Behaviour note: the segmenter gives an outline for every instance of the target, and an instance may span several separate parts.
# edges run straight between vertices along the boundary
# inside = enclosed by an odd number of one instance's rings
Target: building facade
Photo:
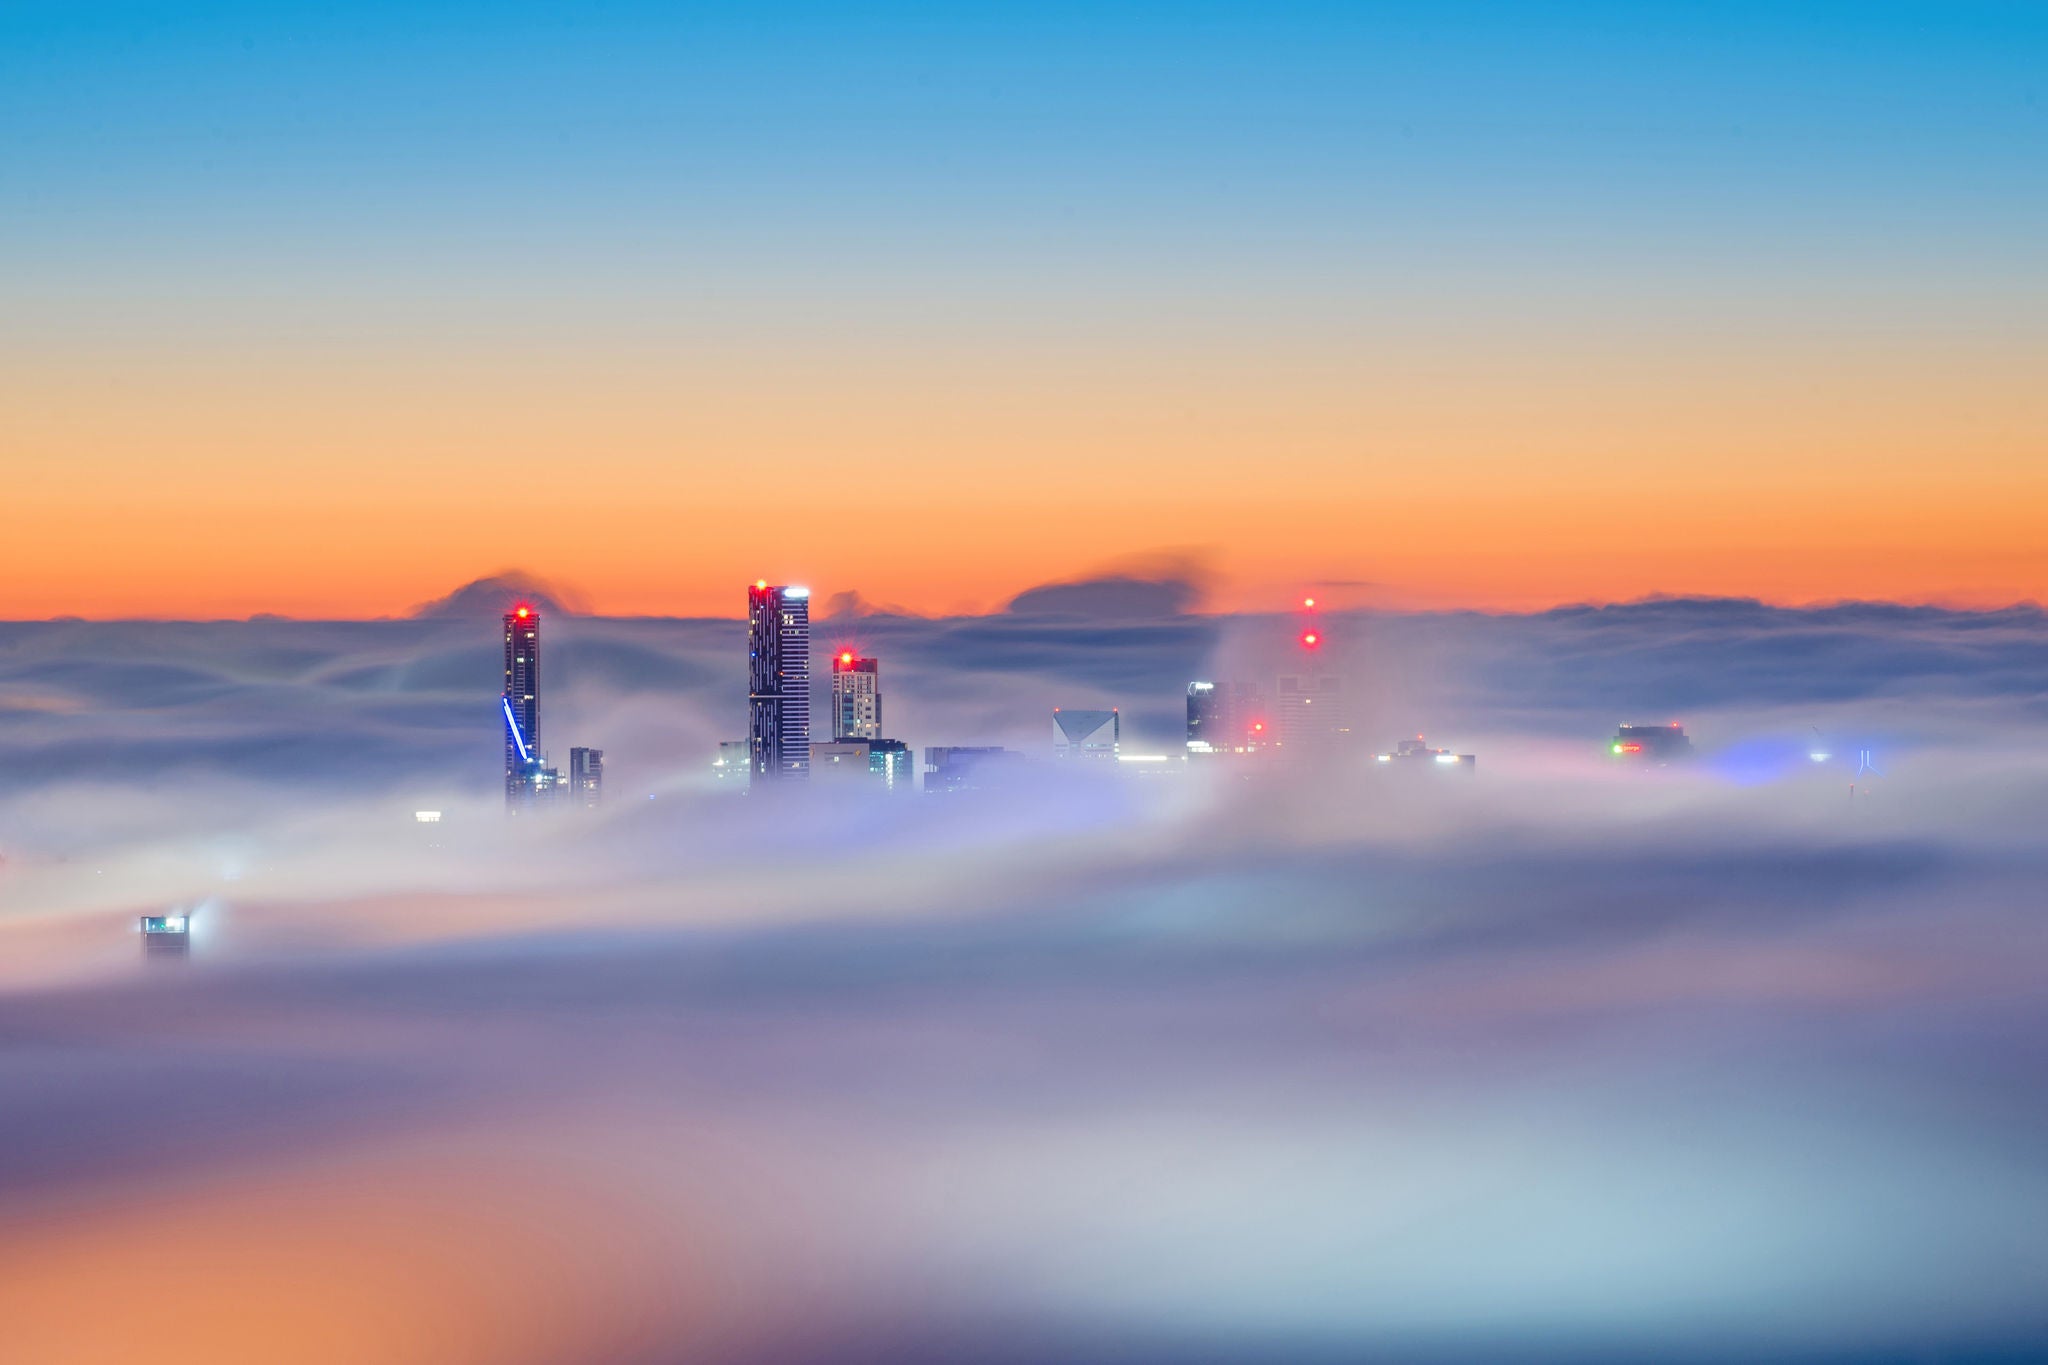
[[[885,790],[907,792],[915,789],[911,750],[903,741],[884,739],[841,739],[811,744],[812,782],[851,781],[871,784]]]
[[[832,659],[832,737],[836,740],[856,739],[872,740],[882,738],[881,694],[879,690],[878,659],[862,657],[850,651],[841,651]]]
[[[793,586],[770,586],[763,580],[749,589],[749,634],[750,668],[749,721],[750,770],[753,781],[807,778],[810,762],[810,643],[809,588]]]
[[[819,783],[834,783],[852,781],[865,783],[869,776],[869,743],[863,740],[833,740],[811,743],[810,748],[810,765],[812,781]]]
[[[914,753],[904,741],[890,739],[878,739],[870,742],[870,776],[887,790],[908,794],[916,790]]]

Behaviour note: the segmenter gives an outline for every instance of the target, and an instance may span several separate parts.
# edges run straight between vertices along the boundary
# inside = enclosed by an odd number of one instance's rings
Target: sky
[[[738,615],[740,585],[765,575],[937,614],[985,612],[1024,587],[1164,550],[1204,560],[1215,609],[1270,610],[1315,581],[1371,606],[1525,608],[1676,592],[2002,604],[2048,593],[2048,388],[2048,14],[2031,3],[1013,5],[53,4],[0,6],[0,578],[5,618],[395,615],[482,574],[517,567],[572,586],[600,613]]]
[[[603,809],[507,822],[501,809],[498,620],[478,593],[406,620],[0,623],[0,1190],[0,1344],[11,1361],[275,1362],[455,1365],[1014,1361],[1153,1365],[1390,1360],[1436,1365],[1643,1360],[2015,1364],[2048,1348],[2048,1104],[2042,1093],[2048,622],[2041,611],[1669,600],[1528,614],[1329,612],[1327,660],[1346,674],[1356,741],[1315,763],[1100,781],[1050,759],[1050,705],[1122,705],[1127,749],[1172,742],[1186,677],[1259,678],[1291,658],[1292,618],[1185,612],[1189,584],[1071,586],[982,617],[834,616],[819,633],[881,654],[890,726],[913,743],[1005,742],[1030,756],[1012,786],[961,798],[731,791],[707,781],[711,747],[742,719],[741,625],[545,613],[542,742],[608,749]],[[1700,752],[1689,769],[1618,767],[1604,744],[1616,721],[1682,719]],[[1470,774],[1383,770],[1369,752],[1414,730],[1479,759]],[[137,914],[194,910],[190,960],[141,961]]]

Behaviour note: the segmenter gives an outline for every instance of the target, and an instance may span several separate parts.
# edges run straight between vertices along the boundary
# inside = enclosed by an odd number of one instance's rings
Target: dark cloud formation
[[[1179,615],[1198,608],[1214,575],[1206,552],[1191,550],[1165,550],[1131,557],[1099,573],[1067,581],[1041,585],[1019,594],[1008,604],[1007,611],[1015,615],[1086,619],[1096,621],[1137,621]]]
[[[577,592],[523,571],[511,570],[472,581],[441,598],[416,606],[409,615],[422,618],[448,618],[485,621],[497,619],[511,602],[524,603],[553,614],[580,613],[587,611],[587,605]]]
[[[1171,580],[1159,581],[1122,576],[1035,588],[1019,595],[1007,606],[1010,614],[1024,616],[1100,618],[1119,620],[1139,620],[1180,615],[1193,607],[1199,594],[1191,583]]]
[[[0,1311],[17,1358],[268,1359],[286,1327],[312,1360],[1128,1361],[2027,1360],[2048,1349],[2038,1290],[2048,1270],[2048,1010],[2039,815],[2048,805],[2048,627],[2039,612],[1662,601],[1523,616],[1331,614],[1327,661],[1354,683],[1358,743],[1320,765],[1129,780],[1039,766],[986,799],[732,796],[701,780],[709,744],[739,730],[740,623],[548,618],[544,741],[602,743],[617,756],[614,801],[598,815],[508,824],[494,805],[496,640],[487,620],[0,626],[0,738],[18,777],[1,802]],[[1293,621],[1101,609],[932,620],[849,615],[846,642],[883,657],[891,726],[917,743],[1000,741],[1044,751],[1051,705],[1118,704],[1163,745],[1189,675],[1266,677],[1293,664]],[[1615,720],[1682,713],[1704,753],[1689,770],[1615,769],[1600,748]],[[1481,752],[1472,778],[1382,770],[1369,741],[1425,726]],[[132,916],[168,904],[200,907],[194,959],[142,968]],[[81,1308],[140,1280],[169,1247],[186,1267],[174,1309],[135,1320]],[[1886,773],[1849,794],[1854,764],[1813,751],[1876,748]],[[409,813],[430,796],[447,810],[429,834]]]

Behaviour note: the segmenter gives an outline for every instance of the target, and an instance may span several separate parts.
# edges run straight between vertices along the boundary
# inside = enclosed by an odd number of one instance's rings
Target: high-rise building
[[[851,651],[840,651],[832,660],[833,739],[837,740],[852,739],[872,740],[882,737],[881,708],[877,659],[860,657]]]
[[[508,806],[515,809],[536,799],[538,774],[544,767],[538,745],[538,610],[522,603],[503,615],[504,685],[500,706],[504,723],[505,792]]]
[[[583,747],[571,747],[568,789],[571,801],[587,808],[596,808],[601,804],[603,783],[604,753],[602,749]]]
[[[1120,748],[1120,716],[1116,710],[1078,710],[1055,708],[1053,714],[1056,757],[1115,760]]]
[[[771,586],[763,580],[749,589],[750,704],[749,733],[751,775],[756,779],[804,778],[808,775],[810,756],[809,588],[793,586]]]
[[[1280,676],[1276,689],[1276,716],[1282,753],[1296,757],[1317,755],[1330,742],[1350,734],[1341,676],[1325,673]]]

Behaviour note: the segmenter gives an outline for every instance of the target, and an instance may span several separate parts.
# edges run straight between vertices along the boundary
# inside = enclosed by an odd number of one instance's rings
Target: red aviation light
[[[1312,630],[1303,633],[1301,637],[1301,643],[1305,648],[1312,649],[1317,648],[1320,642],[1320,637],[1318,633]]]
[[[1314,609],[1316,605],[1315,599],[1311,596],[1304,599],[1303,605],[1305,609]]]
[[[525,606],[521,606],[516,609],[517,616],[522,619],[528,618],[531,614],[530,608]]]
[[[855,656],[850,652],[842,652],[840,656],[840,662],[844,665],[850,665]]]

